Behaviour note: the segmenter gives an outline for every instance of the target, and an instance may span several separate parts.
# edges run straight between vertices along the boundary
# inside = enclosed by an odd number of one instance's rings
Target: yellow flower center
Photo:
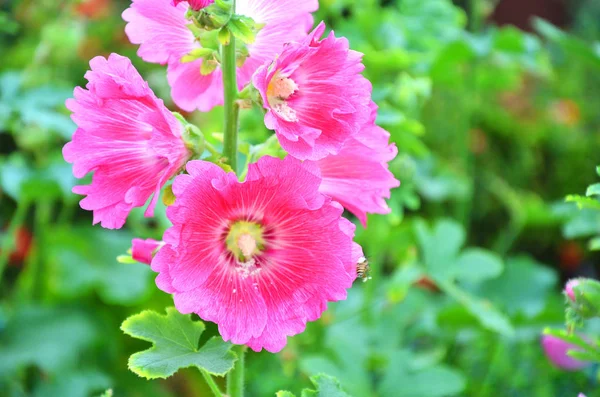
[[[249,261],[255,256],[259,254],[264,250],[265,242],[262,227],[257,223],[245,221],[237,221],[231,225],[230,229],[226,238],[226,244],[227,248],[236,258],[239,262],[244,263]]]
[[[298,121],[296,111],[287,104],[286,100],[290,98],[299,88],[297,84],[290,78],[281,76],[279,72],[276,72],[272,79],[271,79],[267,88],[267,98],[272,110],[283,119],[290,122],[294,122]]]

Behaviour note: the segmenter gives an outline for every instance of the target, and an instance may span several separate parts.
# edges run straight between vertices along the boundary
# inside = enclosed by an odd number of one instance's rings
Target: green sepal
[[[226,27],[223,27],[223,28],[219,30],[218,37],[218,39],[221,45],[229,45],[229,44],[231,40],[231,34],[230,30]]]

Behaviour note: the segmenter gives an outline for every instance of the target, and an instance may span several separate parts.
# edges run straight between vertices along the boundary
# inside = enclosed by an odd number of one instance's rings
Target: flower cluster
[[[273,131],[288,156],[283,159],[266,156],[249,165],[243,183],[219,161],[212,162],[203,156],[204,145],[195,144],[186,124],[158,99],[127,58],[115,54],[91,60],[87,87],[75,89],[75,98],[67,103],[78,129],[64,149],[64,158],[72,164],[76,178],[93,172],[91,185],[75,187],[73,192],[88,196],[81,201],[82,208],[93,211],[95,222],[107,228],[122,228],[131,209],[149,204],[145,214],[151,217],[159,193],[171,178],[174,201],[166,210],[172,225],[165,233],[162,241],[135,239],[131,253],[135,260],[149,264],[157,273],[156,286],[173,296],[176,308],[183,313],[197,313],[201,318],[217,323],[223,339],[276,353],[284,347],[288,337],[304,331],[306,324],[319,318],[329,302],[343,300],[356,277],[356,267],[363,255],[361,247],[353,241],[355,225],[342,216],[345,209],[353,213],[365,227],[368,213],[386,214],[391,189],[399,185],[387,165],[398,153],[387,132],[375,124],[378,109],[371,97],[371,84],[363,75],[362,54],[350,50],[348,40],[330,33],[323,38],[326,26],[322,23],[309,33],[317,0],[238,0],[230,18],[252,20],[259,29],[237,65],[238,88],[255,90],[255,102],[266,109],[265,126]],[[144,61],[166,65],[173,101],[185,111],[207,111],[224,102],[223,61],[203,45],[215,26],[204,28],[197,15],[210,13],[212,1],[135,0],[123,14],[130,42],[140,45],[138,54]],[[215,63],[210,68],[202,67],[205,62]]]

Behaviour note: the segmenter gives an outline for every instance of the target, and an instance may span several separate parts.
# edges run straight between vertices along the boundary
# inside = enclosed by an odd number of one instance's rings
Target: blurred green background
[[[581,210],[564,200],[568,194],[580,194],[599,178],[594,171],[600,160],[600,3],[596,0],[466,0],[323,0],[316,18],[350,39],[353,48],[365,54],[366,74],[374,84],[374,98],[380,107],[378,123],[390,131],[400,153],[390,167],[403,185],[392,193],[390,216],[370,216],[367,230],[357,227],[357,239],[363,246],[373,268],[372,281],[354,285],[346,302],[336,303],[303,334],[292,338],[281,354],[252,353],[247,356],[248,396],[272,396],[279,388],[297,392],[310,385],[309,375],[323,372],[338,378],[347,392],[356,397],[544,396],[600,396],[597,365],[572,374],[552,367],[538,343],[544,326],[562,327],[565,302],[560,290],[566,278],[582,275],[596,277],[599,256],[588,248],[589,239],[600,234],[600,212]],[[146,219],[138,208],[122,231],[108,231],[91,225],[92,214],[79,209],[70,166],[63,161],[60,150],[76,129],[63,103],[76,85],[84,85],[89,58],[114,52],[129,56],[157,93],[172,107],[164,67],[142,63],[125,36],[121,13],[130,3],[125,0],[3,0],[0,11],[0,396],[95,396],[112,387],[115,396],[210,396],[199,371],[185,370],[165,381],[144,381],[127,370],[128,355],[149,345],[124,335],[118,327],[128,315],[150,308],[161,311],[173,301],[154,286],[153,275],[146,265],[117,263],[115,258],[128,250],[132,237],[159,238],[169,224],[160,205],[155,219]],[[242,142],[258,145],[267,135],[259,111],[242,114]],[[209,113],[185,115],[208,133],[221,131],[221,109]],[[585,332],[597,337],[600,324],[591,322]],[[217,333],[211,323],[203,338]]]

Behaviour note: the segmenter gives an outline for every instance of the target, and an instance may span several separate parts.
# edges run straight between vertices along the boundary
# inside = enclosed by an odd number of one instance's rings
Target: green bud
[[[176,199],[172,189],[172,185],[169,185],[164,188],[162,197],[162,201],[165,206],[169,206],[174,204]]]
[[[195,157],[200,157],[205,150],[206,146],[204,135],[202,133],[199,128],[194,125],[189,123],[182,115],[176,112],[173,112],[173,115],[179,120],[182,125],[185,133],[181,134],[187,148],[193,153]]]
[[[570,308],[573,312],[572,316],[584,319],[589,319],[595,317],[600,317],[600,282],[590,279],[579,279],[579,283],[571,289],[575,298],[574,300],[568,299]]]

